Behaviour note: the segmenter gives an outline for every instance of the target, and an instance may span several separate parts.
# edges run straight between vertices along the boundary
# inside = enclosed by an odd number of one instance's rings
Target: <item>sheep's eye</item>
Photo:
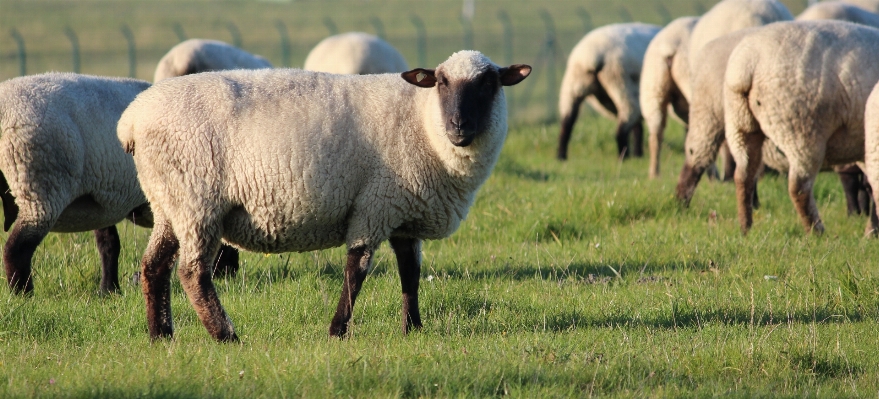
[[[444,76],[440,76],[437,80],[438,85],[445,86],[446,86],[448,82]]]

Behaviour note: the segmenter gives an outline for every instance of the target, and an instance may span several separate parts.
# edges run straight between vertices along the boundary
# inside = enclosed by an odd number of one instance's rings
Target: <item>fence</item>
[[[518,122],[554,121],[557,115],[557,92],[567,53],[585,33],[598,26],[618,22],[640,21],[662,25],[679,16],[701,14],[715,2],[708,0],[636,0],[477,1],[472,14],[462,11],[461,0],[388,0],[383,2],[359,0],[293,1],[286,3],[250,2],[156,2],[131,0],[116,2],[5,1],[0,23],[8,34],[0,33],[0,79],[53,70],[151,79],[157,60],[175,44],[190,37],[211,38],[226,41],[267,58],[277,66],[300,67],[309,50],[325,36],[345,31],[366,31],[382,37],[400,50],[412,66],[434,66],[458,49],[473,48],[482,51],[499,64],[526,63],[534,67],[533,75],[517,88],[507,91],[511,120]],[[795,13],[805,7],[805,0],[792,0],[787,4]],[[66,9],[59,24],[57,13],[45,13],[47,5]]]

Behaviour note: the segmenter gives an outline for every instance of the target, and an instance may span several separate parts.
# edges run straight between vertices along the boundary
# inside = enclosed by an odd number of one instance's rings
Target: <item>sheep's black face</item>
[[[437,86],[446,134],[452,144],[462,147],[467,146],[474,140],[481,128],[488,125],[498,92],[501,86],[498,71],[491,67],[473,78],[465,79],[456,79],[448,76],[441,70],[436,73]]]
[[[514,85],[525,79],[531,73],[531,67],[526,65],[515,65],[505,68],[499,68],[491,65],[476,72],[463,77],[447,72],[441,67],[436,70],[417,69],[402,73],[403,80],[420,87],[436,87],[440,102],[441,112],[447,137],[454,146],[467,147],[491,122],[492,112],[502,86]]]

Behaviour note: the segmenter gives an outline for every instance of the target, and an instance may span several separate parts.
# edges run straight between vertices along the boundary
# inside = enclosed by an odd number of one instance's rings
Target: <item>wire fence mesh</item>
[[[344,31],[363,31],[383,37],[400,51],[412,66],[435,66],[457,50],[470,48],[482,51],[499,64],[526,63],[534,67],[533,75],[520,87],[508,91],[509,114],[512,122],[549,122],[555,120],[558,87],[568,52],[589,30],[605,24],[636,21],[662,25],[677,17],[702,14],[716,2],[709,0],[571,0],[536,1],[526,0],[385,0],[263,1],[151,1],[145,0],[77,1],[3,0],[0,13],[0,79],[49,71],[69,71],[108,76],[130,76],[151,81],[157,61],[174,45],[188,38],[207,38],[225,41],[267,58],[277,67],[301,67],[309,50],[326,36]],[[796,14],[806,6],[807,0],[789,0],[784,3]]]

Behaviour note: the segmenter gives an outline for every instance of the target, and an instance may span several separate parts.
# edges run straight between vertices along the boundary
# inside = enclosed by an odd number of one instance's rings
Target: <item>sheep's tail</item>
[[[759,124],[750,107],[749,100],[752,94],[753,80],[757,64],[757,53],[749,46],[740,44],[730,55],[724,80],[723,94],[724,98],[724,106],[725,128],[728,145],[733,153],[745,154],[744,143],[729,139],[733,137],[743,137],[742,133],[746,134],[760,131]]]
[[[135,146],[134,134],[135,128],[134,123],[136,119],[132,112],[126,112],[131,109],[129,104],[129,108],[122,115],[117,125],[117,136],[121,144],[124,151],[129,154],[134,154]]]

